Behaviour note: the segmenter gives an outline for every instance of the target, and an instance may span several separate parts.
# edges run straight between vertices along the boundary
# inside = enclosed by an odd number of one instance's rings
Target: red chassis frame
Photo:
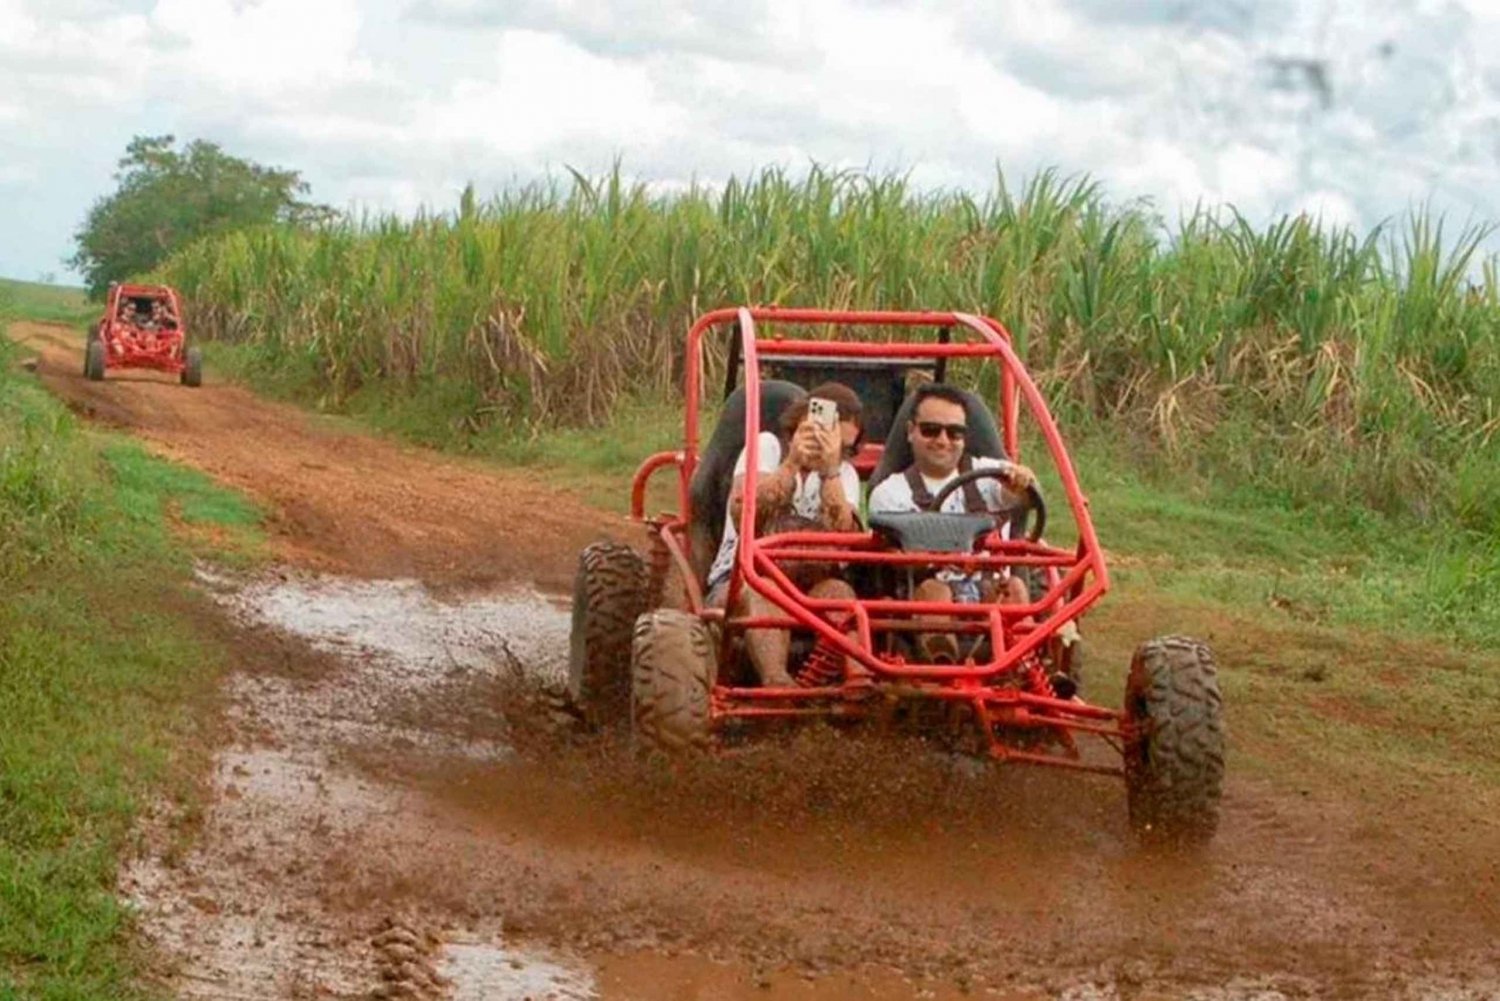
[[[186,331],[183,325],[181,302],[175,290],[166,285],[118,284],[110,287],[104,313],[96,329],[105,346],[105,368],[144,368],[181,376],[185,368]],[[177,324],[176,328],[150,330],[124,323],[119,318],[119,305],[122,298],[147,298],[167,301]]]
[[[839,683],[816,687],[735,687],[714,685],[710,718],[715,724],[730,718],[873,715],[887,698],[936,700],[969,708],[988,740],[988,752],[994,758],[1121,775],[1122,767],[1084,762],[1072,735],[1094,734],[1119,751],[1127,734],[1123,712],[1055,696],[1035,658],[1041,646],[1084,612],[1109,588],[1108,574],[1076,474],[1046,403],[1013,349],[1009,332],[995,319],[961,313],[853,311],[742,307],[716,310],[699,317],[688,334],[684,449],[651,455],[636,472],[632,492],[631,517],[648,525],[653,538],[653,571],[663,578],[673,562],[682,574],[691,613],[723,624],[724,633],[759,627],[807,629],[855,665]],[[975,554],[963,555],[891,551],[872,533],[803,531],[754,536],[761,379],[758,365],[761,355],[822,356],[832,358],[994,358],[1001,368],[999,417],[1007,453],[1019,458],[1018,416],[1022,400],[1035,419],[1058,470],[1079,533],[1075,552],[1021,539],[1005,540],[992,531]],[[687,527],[691,522],[690,482],[697,465],[702,338],[713,327],[734,323],[739,326],[745,375],[747,469],[736,564],[730,580],[728,608],[747,585],[765,597],[785,614],[761,617],[727,616],[725,610],[708,607],[688,556]],[[799,561],[959,566],[978,569],[1024,566],[1040,567],[1048,586],[1027,605],[967,604],[876,599],[814,599],[794,585],[782,565]],[[988,633],[993,658],[985,664],[917,664],[877,652],[877,634],[914,630],[918,613],[950,616],[954,633]],[[948,328],[969,335],[967,342],[847,342],[828,340],[757,339],[757,322],[814,325]],[[676,466],[680,513],[645,517],[646,484],[658,470]],[[1045,729],[1058,740],[1011,747],[996,730],[1007,731]],[[866,445],[855,462],[866,477],[883,445]],[[853,623],[853,638],[827,618]]]

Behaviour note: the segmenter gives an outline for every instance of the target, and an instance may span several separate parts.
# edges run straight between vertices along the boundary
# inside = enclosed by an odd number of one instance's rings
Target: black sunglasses
[[[927,439],[935,439],[941,434],[945,432],[950,440],[961,441],[965,439],[967,431],[966,424],[948,424],[932,421],[920,421],[915,423],[921,436]]]

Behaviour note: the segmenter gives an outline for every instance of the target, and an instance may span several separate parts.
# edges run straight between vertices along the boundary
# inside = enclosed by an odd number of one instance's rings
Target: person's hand
[[[1036,476],[1030,468],[1024,465],[1012,463],[1007,470],[1002,471],[1002,480],[1007,489],[1016,494],[1023,493],[1037,483]]]
[[[810,421],[804,421],[796,429],[789,445],[789,459],[800,471],[811,471],[820,468],[822,462],[821,443],[817,427]]]
[[[842,462],[842,435],[838,425],[824,426],[813,424],[819,451],[819,463],[816,468],[824,476],[837,476]]]

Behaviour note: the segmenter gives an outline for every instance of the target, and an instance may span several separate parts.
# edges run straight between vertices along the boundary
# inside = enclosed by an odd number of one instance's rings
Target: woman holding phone
[[[842,383],[828,382],[813,389],[807,398],[791,405],[778,418],[779,434],[763,431],[758,440],[759,479],[756,494],[756,534],[762,535],[791,530],[857,531],[860,480],[849,460],[862,432],[863,406],[854,391]],[[737,461],[721,546],[708,574],[708,604],[723,608],[736,554],[747,456],[743,450]],[[763,686],[788,686],[796,683],[788,673],[789,636],[786,630],[754,629],[746,631],[747,651]],[[853,598],[854,592],[831,565],[800,565],[792,581],[814,598]],[[743,588],[735,615],[772,615],[778,609],[750,588]]]

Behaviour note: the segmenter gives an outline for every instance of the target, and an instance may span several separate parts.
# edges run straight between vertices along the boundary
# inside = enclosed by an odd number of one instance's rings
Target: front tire
[[[1130,734],[1123,749],[1130,823],[1144,841],[1201,845],[1212,838],[1218,826],[1224,767],[1225,742],[1217,667],[1210,648],[1200,640],[1179,636],[1165,636],[1143,643],[1134,654],[1127,683],[1124,710]]]
[[[181,383],[189,387],[200,387],[202,383],[202,356],[201,349],[196,347],[189,347],[186,351],[184,359],[184,367],[181,374]]]
[[[711,687],[716,665],[715,644],[711,630],[703,620],[693,614],[673,609],[659,609],[643,614],[636,623],[632,653],[632,715],[636,735],[646,747],[676,755],[708,749],[711,739]]]
[[[91,381],[102,381],[105,375],[106,359],[105,346],[102,340],[95,339],[88,342],[86,349],[84,371],[85,377]]]
[[[649,576],[643,560],[628,546],[616,543],[597,543],[584,548],[579,558],[574,584],[569,656],[569,696],[590,726],[622,724],[628,720],[630,701],[630,675],[632,632],[638,616],[646,610]]]

